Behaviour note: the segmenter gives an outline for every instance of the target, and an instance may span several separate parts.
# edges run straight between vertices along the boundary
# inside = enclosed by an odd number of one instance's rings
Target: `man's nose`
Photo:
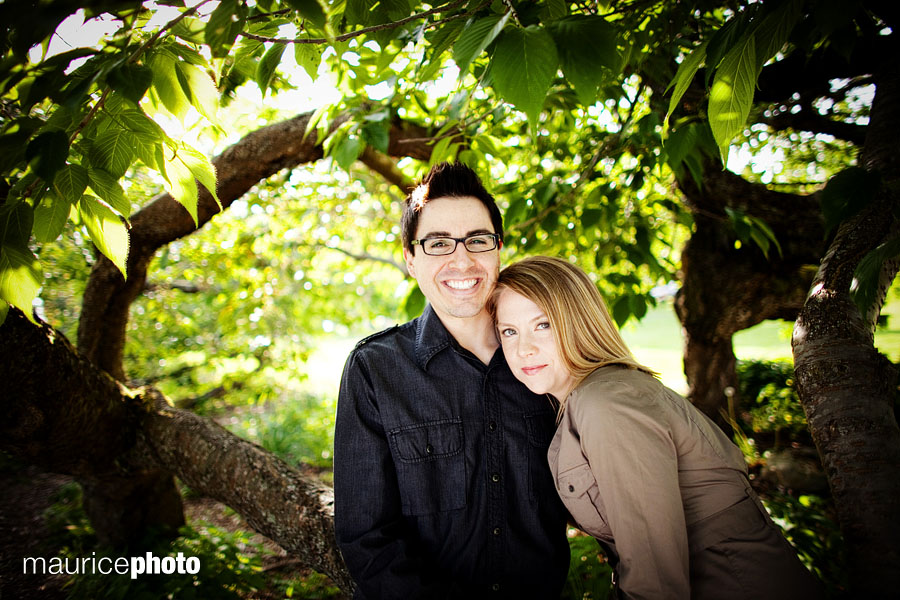
[[[464,242],[458,242],[455,249],[450,255],[450,262],[454,264],[469,266],[475,262],[471,254],[466,248]]]

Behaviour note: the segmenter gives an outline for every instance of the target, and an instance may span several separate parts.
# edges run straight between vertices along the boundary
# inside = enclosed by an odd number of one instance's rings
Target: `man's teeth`
[[[470,289],[476,285],[478,280],[476,279],[468,279],[464,280],[450,280],[446,281],[446,284],[453,289],[462,290]]]

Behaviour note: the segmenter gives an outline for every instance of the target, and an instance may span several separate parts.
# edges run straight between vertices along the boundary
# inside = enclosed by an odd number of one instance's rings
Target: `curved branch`
[[[12,308],[0,330],[0,364],[4,364],[4,376],[0,378],[0,408],[7,417],[0,422],[0,448],[54,472],[70,474],[82,480],[107,483],[128,482],[143,475],[161,470],[176,475],[195,491],[222,502],[239,512],[255,530],[273,540],[309,567],[329,576],[341,589],[352,593],[353,586],[333,539],[333,492],[329,487],[295,469],[267,451],[228,432],[213,421],[170,406],[162,394],[153,388],[127,389],[78,353],[66,339],[47,324],[31,324],[18,309]]]
[[[122,358],[130,304],[144,289],[149,264],[158,248],[198,230],[188,212],[167,193],[156,197],[133,216],[127,269],[128,281],[123,280],[120,272],[107,258],[101,257],[94,266],[84,294],[78,330],[78,348],[87,358],[119,380],[125,380]],[[291,119],[253,131],[211,161],[217,172],[217,194],[224,210],[258,183],[282,170],[320,159],[324,155],[321,145],[312,134],[307,137],[307,125],[312,113],[305,113]],[[427,160],[432,150],[424,141],[409,141],[428,139],[425,128],[412,123],[398,122],[392,125],[389,140],[389,154]],[[205,226],[219,211],[219,207],[205,188],[199,185],[198,218],[199,227]],[[341,117],[332,122],[332,127],[338,127],[348,117]]]

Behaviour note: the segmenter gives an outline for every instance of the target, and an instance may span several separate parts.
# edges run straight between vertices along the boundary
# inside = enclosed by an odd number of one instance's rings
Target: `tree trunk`
[[[707,164],[701,189],[689,181],[679,182],[695,221],[695,230],[682,253],[681,288],[676,299],[676,312],[683,326],[685,337],[684,363],[691,401],[729,432],[723,412],[729,395],[739,404],[732,339],[735,333],[768,319],[794,319],[801,308],[813,271],[810,265],[817,263],[823,249],[822,239],[824,232],[818,202],[813,198],[770,191],[763,185],[750,183],[736,175]],[[768,260],[757,246],[745,243],[736,248],[736,237],[725,211],[727,207],[765,220],[773,230],[782,250],[770,247]]]
[[[846,548],[853,598],[894,598],[900,586],[900,433],[894,410],[899,370],[874,348],[874,320],[860,313],[849,295],[854,272],[862,257],[883,242],[900,234],[900,158],[897,151],[897,134],[900,130],[900,70],[893,58],[900,49],[894,48],[876,76],[876,89],[865,146],[859,162],[862,167],[881,176],[882,184],[874,202],[858,215],[841,225],[820,267],[794,329],[792,341],[798,392],[828,478]],[[883,271],[882,293],[898,271],[894,262]],[[884,300],[883,292],[876,301],[876,315]]]
[[[110,496],[105,490],[98,505],[95,493],[85,502],[93,523],[109,519],[119,524],[141,520],[140,526],[148,525],[155,514],[124,515],[120,512],[137,489],[146,484],[154,490],[153,476],[174,474],[197,492],[223,502],[241,514],[255,530],[276,542],[306,565],[330,577],[348,595],[354,588],[333,538],[333,491],[318,481],[305,476],[262,448],[239,438],[209,420],[171,407],[160,393],[152,388],[128,389],[78,354],[65,338],[46,324],[33,325],[16,309],[11,309],[0,331],[0,364],[4,364],[4,377],[0,378],[0,397],[6,418],[0,421],[0,447],[46,469],[74,476],[93,485],[100,481],[108,491],[114,483],[125,484],[121,494]],[[145,498],[138,506],[171,505],[172,497]],[[98,514],[97,510],[112,510],[112,516]]]
[[[219,206],[205,188],[199,186],[197,228],[186,210],[167,193],[152,200],[132,217],[126,281],[111,261],[100,255],[93,268],[84,294],[78,330],[78,348],[88,360],[120,381],[128,380],[122,362],[130,305],[145,288],[148,267],[157,250],[169,243],[192,233],[210,221],[219,211]],[[165,473],[153,472],[125,481],[118,479],[79,479],[84,487],[85,507],[100,539],[117,545],[139,543],[150,529],[173,533],[183,522],[183,512],[174,479]],[[306,136],[306,128],[312,113],[305,113],[291,119],[253,131],[212,160],[217,173],[217,195],[224,210],[259,182],[285,169],[320,159],[324,153],[315,135]],[[428,133],[416,125],[398,121],[392,125],[388,150],[393,155],[428,159],[431,149],[425,142]],[[401,183],[402,173],[389,169],[376,153],[369,150],[362,159],[397,184]],[[344,120],[336,119],[331,125],[336,128]]]

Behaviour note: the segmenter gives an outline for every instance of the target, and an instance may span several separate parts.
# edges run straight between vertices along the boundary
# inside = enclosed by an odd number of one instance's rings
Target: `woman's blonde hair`
[[[545,256],[533,256],[510,265],[500,272],[496,286],[488,302],[488,308],[496,324],[496,303],[503,290],[508,289],[530,299],[547,315],[558,351],[564,364],[578,383],[599,367],[614,364],[643,371],[655,376],[654,372],[636,361],[627,347],[611,318],[599,290],[583,270],[562,259]],[[565,405],[565,399],[560,399],[560,415]]]

